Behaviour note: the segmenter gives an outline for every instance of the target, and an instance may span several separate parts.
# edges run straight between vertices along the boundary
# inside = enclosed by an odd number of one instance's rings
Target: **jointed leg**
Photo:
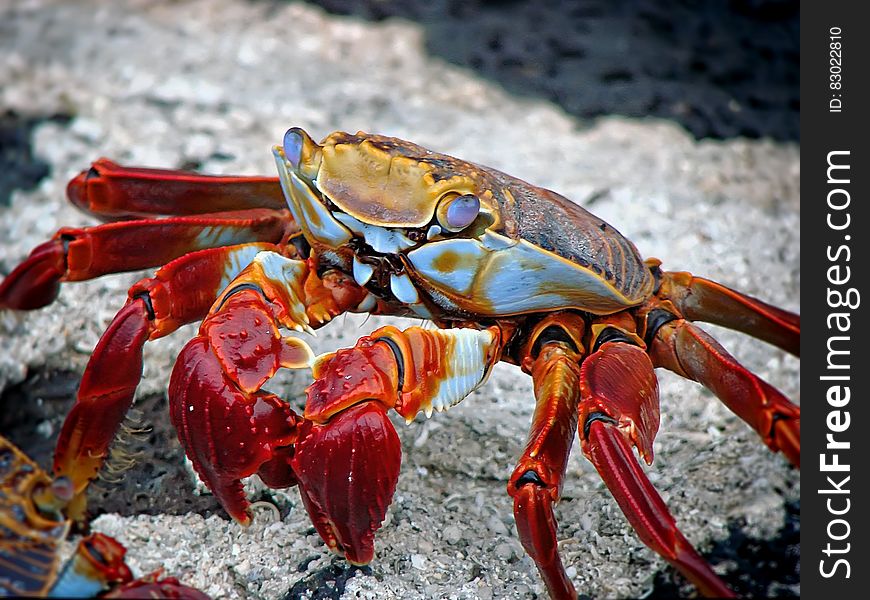
[[[188,253],[203,249],[255,242],[279,243],[284,236],[298,231],[287,210],[254,209],[245,211],[199,216],[117,222],[83,229],[61,228],[51,240],[40,245],[0,283],[0,308],[29,310],[45,306],[55,299],[61,281],[81,281],[108,274],[157,267]]]
[[[237,246],[209,249],[183,256],[157,271],[154,277],[140,281],[131,288],[128,302],[118,313],[101,338],[90,358],[77,394],[76,402],[67,417],[60,433],[54,461],[54,477],[68,477],[78,498],[71,508],[72,517],[83,517],[85,487],[97,474],[107,455],[109,446],[131,403],[142,373],[142,349],[146,341],[167,335],[183,324],[202,319],[227,280],[231,280],[258,252],[275,247],[269,244],[245,244]]]
[[[669,369],[680,375],[699,382],[712,391],[736,414],[756,430],[771,450],[781,450],[795,466],[800,467],[800,408],[792,403],[776,389],[746,369],[705,332],[685,320],[677,319],[664,324],[655,332],[650,351],[655,366]]]
[[[657,295],[662,300],[671,301],[681,315],[688,320],[709,322],[742,332],[775,345],[796,356],[800,355],[800,316],[783,310],[714,282],[685,272],[666,272],[662,274],[660,290]]]
[[[157,215],[188,215],[263,208],[279,210],[287,207],[277,178],[254,176],[217,176],[177,170],[124,167],[104,158],[94,162],[89,170],[84,171],[68,184],[67,194],[71,202],[84,211],[102,220],[125,220]]]
[[[553,340],[542,346],[530,369],[533,379],[537,403],[528,444],[508,484],[508,493],[514,498],[514,514],[520,539],[526,551],[535,562],[552,599],[576,598],[576,592],[566,573],[558,552],[553,505],[559,500],[564,473],[577,425],[579,396],[580,366],[583,350],[561,340]]]
[[[721,581],[680,532],[667,507],[640,467],[631,449],[632,444],[649,464],[652,460],[652,443],[658,427],[659,414],[657,383],[649,357],[640,347],[621,342],[606,342],[585,360],[581,368],[580,440],[584,454],[594,465],[641,540],[685,575],[705,596],[730,597],[734,595]]]

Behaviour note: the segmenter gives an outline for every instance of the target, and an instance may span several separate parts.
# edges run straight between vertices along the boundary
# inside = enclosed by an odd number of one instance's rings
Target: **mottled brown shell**
[[[562,196],[549,190],[537,187],[501,173],[496,174],[506,179],[505,186],[514,201],[509,198],[502,204],[502,215],[505,222],[505,233],[510,237],[518,237],[556,254],[580,266],[595,272],[625,296],[631,304],[641,303],[652,293],[654,285],[653,275],[643,261],[634,245],[617,230],[603,220]]]
[[[436,210],[438,199],[449,193],[471,193],[480,197],[482,210],[492,214],[494,222],[489,229],[513,239],[522,239],[595,273],[624,297],[627,307],[641,303],[653,292],[654,280],[634,245],[609,224],[557,193],[535,186],[496,170],[430,151],[420,146],[400,139],[360,132],[356,134],[336,132],[323,139],[323,157],[318,178],[319,189],[341,208],[360,220],[389,227],[422,227],[430,222]],[[348,158],[336,159],[342,153]]]

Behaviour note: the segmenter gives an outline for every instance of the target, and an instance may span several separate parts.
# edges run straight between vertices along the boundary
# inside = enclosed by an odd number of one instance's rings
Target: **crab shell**
[[[389,277],[391,295],[422,317],[498,317],[571,308],[595,314],[609,314],[640,304],[653,293],[655,279],[633,245],[613,227],[557,193],[534,186],[493,169],[458,160],[399,139],[362,133],[333,132],[318,145],[300,128],[292,128],[274,151],[282,186],[291,211],[309,242],[323,259],[351,271],[360,285]],[[463,223],[450,222],[452,202],[463,201],[466,205],[454,211]],[[391,265],[387,273],[378,273],[384,264]],[[476,214],[468,215],[469,207],[477,207]]]

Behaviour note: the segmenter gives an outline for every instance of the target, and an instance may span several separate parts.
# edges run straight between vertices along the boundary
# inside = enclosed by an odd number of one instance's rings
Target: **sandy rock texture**
[[[35,152],[51,164],[51,174],[35,191],[15,193],[10,207],[0,207],[0,273],[7,273],[60,226],[95,224],[64,201],[65,182],[100,155],[128,164],[168,167],[191,165],[209,173],[273,173],[270,148],[290,125],[300,125],[318,138],[336,129],[378,131],[499,169],[560,192],[594,211],[634,241],[643,255],[661,258],[666,268],[700,273],[792,310],[799,310],[799,154],[797,145],[745,140],[697,142],[672,123],[611,118],[581,123],[546,103],[512,98],[493,85],[425,55],[419,30],[399,20],[375,25],[330,16],[306,5],[233,0],[78,2],[27,0],[0,5],[0,107],[24,113],[73,115],[69,124],[47,123],[35,130]],[[302,597],[322,573],[345,572],[345,577],[327,577],[330,595],[351,598],[490,598],[546,596],[535,569],[517,540],[505,484],[523,447],[533,408],[531,382],[515,367],[499,366],[487,384],[450,412],[406,426],[396,421],[404,449],[402,474],[387,522],[378,536],[376,559],[366,570],[348,571],[328,553],[309,523],[295,490],[286,493],[287,516],[282,520],[259,508],[254,526],[244,529],[220,516],[100,516],[93,527],[118,537],[128,548],[132,565],[143,572],[159,566],[219,599]],[[662,425],[655,445],[656,461],[647,471],[690,540],[703,550],[727,536],[727,524],[743,518],[745,534],[765,538],[782,527],[785,503],[799,498],[799,473],[763,446],[758,436],[698,386],[660,372]],[[578,589],[595,597],[639,597],[665,563],[639,542],[594,471],[575,446],[558,512],[562,556]],[[0,390],[44,368],[80,369],[139,273],[67,285],[51,308],[20,314],[0,313]],[[799,403],[799,361],[759,342],[716,328],[709,328],[743,362]],[[147,347],[141,395],[164,390],[173,359],[193,330],[188,327]],[[327,328],[311,343],[316,352],[347,346],[382,322],[347,317]],[[271,388],[298,403],[305,380],[294,374],[272,383]]]

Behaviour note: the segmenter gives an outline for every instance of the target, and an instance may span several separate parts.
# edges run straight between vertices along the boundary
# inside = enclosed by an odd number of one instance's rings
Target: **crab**
[[[8,439],[0,435],[0,596],[31,597],[172,598],[186,600],[208,600],[208,596],[197,590],[182,584],[175,577],[164,577],[160,569],[135,580],[125,560],[126,548],[113,538],[101,533],[93,533],[81,539],[72,555],[60,566],[60,545],[70,532],[71,522],[62,515],[66,500],[72,499],[72,490],[67,479],[53,481],[43,470]]]
[[[705,596],[734,596],[684,536],[634,454],[650,465],[660,416],[656,367],[701,383],[758,433],[765,445],[800,466],[800,409],[780,392],[748,370],[692,321],[706,321],[743,332],[799,356],[800,316],[690,273],[663,271],[657,258],[642,259],[635,246],[612,226],[561,195],[499,172],[387,136],[334,132],[318,144],[301,128],[291,128],[273,150],[279,178],[211,176],[179,171],[125,167],[102,158],[70,182],[67,195],[75,205],[108,223],[84,229],[65,228],[39,247],[0,284],[0,309],[36,309],[52,302],[62,282],[163,265],[154,275],[131,286],[127,300],[96,346],[57,442],[53,477],[71,488],[70,515],[82,518],[86,486],[97,476],[141,377],[143,344],[200,320],[199,332],[178,355],[169,383],[170,416],[193,467],[230,516],[244,525],[252,516],[240,481],[254,473],[274,489],[297,485],[310,519],[327,546],[354,564],[367,564],[374,557],[374,540],[396,488],[401,459],[400,443],[387,411],[392,410],[410,422],[421,412],[446,411],[484,384],[497,361],[515,364],[532,377],[536,405],[527,444],[507,484],[519,536],[553,598],[577,597],[558,552],[555,513],[574,436],[642,541],[686,576]],[[434,323],[439,329],[382,327],[350,347],[316,357],[300,334],[317,330],[345,312],[414,317]],[[302,415],[262,386],[281,368],[312,370]]]

